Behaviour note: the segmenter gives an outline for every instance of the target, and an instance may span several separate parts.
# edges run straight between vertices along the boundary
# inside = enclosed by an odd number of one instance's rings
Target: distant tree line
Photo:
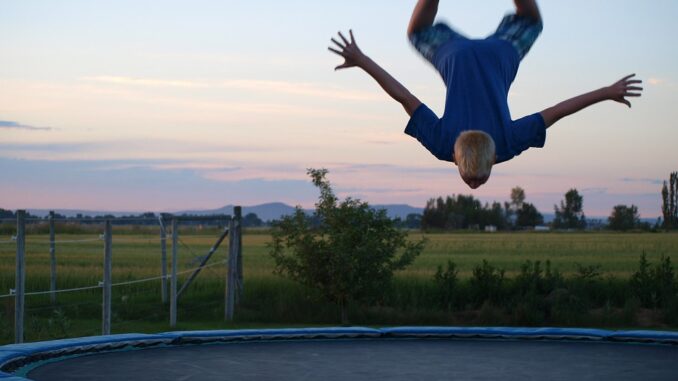
[[[515,187],[511,193],[511,201],[503,205],[498,202],[484,203],[470,195],[447,196],[446,198],[439,197],[428,201],[422,215],[421,222],[421,228],[426,229],[458,230],[463,229],[479,230],[491,226],[499,230],[520,229],[541,225],[544,221],[543,216],[534,205],[525,201],[525,191],[519,187]]]
[[[458,230],[462,229],[481,230],[488,226],[493,226],[500,230],[522,230],[544,225],[544,217],[533,204],[526,202],[525,191],[520,187],[516,187],[511,190],[510,202],[505,202],[503,206],[496,202],[484,204],[470,195],[456,195],[431,199],[427,203],[421,218],[421,228],[425,230]],[[655,230],[663,226],[666,229],[678,229],[678,172],[673,172],[668,182],[664,182],[662,193],[663,204],[662,209],[664,218],[653,225],[642,221],[636,205],[615,205],[606,220],[588,220],[583,211],[584,198],[575,188],[568,190],[559,204],[554,206],[554,218],[549,227],[558,230],[584,230],[591,224],[591,228],[604,228],[617,231],[642,230]],[[413,216],[410,221],[416,221]]]
[[[113,225],[125,225],[150,226],[159,224],[159,219],[161,215],[167,224],[173,215],[164,213],[143,212],[145,213],[117,216],[108,214],[92,216],[79,213],[74,216],[68,216],[58,213],[54,213],[54,218],[61,221],[77,223],[85,225],[99,223],[103,220],[111,220]],[[194,215],[182,214],[181,217],[194,217],[194,220],[190,220],[182,221],[182,225],[197,226],[197,225],[210,226],[222,226],[230,221],[233,217],[227,214],[199,215]],[[266,224],[254,213],[249,213],[241,218],[242,227],[260,227]],[[0,219],[3,219],[5,223],[11,223],[13,219],[16,219],[16,212],[0,208]],[[49,216],[42,217],[36,216],[26,212],[26,218],[30,220],[40,222],[49,220]]]

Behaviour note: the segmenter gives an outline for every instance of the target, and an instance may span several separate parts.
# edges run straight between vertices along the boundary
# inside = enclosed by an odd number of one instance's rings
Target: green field
[[[429,278],[435,273],[437,267],[452,259],[458,266],[462,277],[469,276],[473,267],[485,259],[496,266],[505,269],[509,275],[516,272],[525,260],[540,261],[551,261],[552,267],[566,274],[576,271],[578,265],[600,265],[604,273],[624,278],[636,270],[639,257],[643,252],[652,260],[678,253],[678,234],[622,233],[465,233],[431,234],[411,233],[411,239],[416,240],[425,237],[428,241],[424,251],[407,270],[400,272],[399,276]],[[90,285],[100,279],[103,254],[103,241],[97,240],[97,235],[62,235],[57,237],[58,288],[70,288]],[[114,281],[146,278],[160,275],[160,240],[157,236],[121,234],[116,236],[114,231],[113,248],[113,263]],[[49,284],[49,238],[45,235],[27,235],[26,243],[27,290],[46,290]],[[245,234],[243,236],[243,260],[244,272],[247,277],[260,278],[272,277],[273,262],[268,253],[269,234]],[[208,235],[183,234],[178,246],[180,271],[195,267],[197,257],[205,254],[217,238],[216,233]],[[11,244],[0,244],[0,290],[6,291],[14,286],[14,272],[15,246]],[[203,280],[221,280],[224,276],[224,268],[212,268],[200,275]],[[225,260],[227,244],[226,240],[212,261]],[[167,254],[171,254],[171,245],[168,241]],[[0,241],[7,241],[10,237],[0,236]],[[93,242],[69,242],[89,239]]]
[[[460,279],[470,278],[473,269],[485,259],[494,266],[505,270],[508,277],[516,276],[525,260],[547,262],[566,277],[576,274],[579,266],[599,266],[604,278],[627,279],[637,270],[639,257],[644,253],[651,262],[657,262],[661,256],[678,257],[678,234],[668,233],[456,233],[423,235],[428,241],[425,251],[408,269],[396,274],[396,291],[388,294],[395,307],[387,302],[360,316],[360,323],[385,324],[418,323],[422,318],[430,323],[447,322],[438,312],[422,313],[432,308],[422,299],[427,299],[437,267],[451,260],[458,265]],[[243,260],[246,294],[234,326],[300,325],[331,324],[336,312],[332,306],[314,299],[312,293],[293,283],[272,274],[273,262],[267,251],[271,236],[261,232],[243,234]],[[26,296],[26,334],[29,340],[99,333],[101,291],[95,290],[59,294],[56,307],[51,305],[47,296]],[[160,280],[114,287],[113,312],[114,332],[167,330],[167,306],[160,302]],[[58,289],[95,286],[102,278],[103,242],[93,233],[88,235],[76,234],[57,235]],[[113,283],[160,276],[160,240],[155,232],[135,233],[123,228],[113,228]],[[226,266],[220,264],[204,270],[180,302],[180,328],[211,328],[229,326],[222,322]],[[26,292],[49,290],[49,239],[47,235],[31,234],[26,237]],[[213,230],[197,234],[193,231],[182,234],[179,246],[179,271],[185,272],[195,267],[217,238],[218,232]],[[15,266],[15,246],[10,243],[0,243],[0,295],[8,294],[14,286]],[[7,342],[12,339],[13,297],[0,298],[0,341]],[[216,263],[226,258],[226,241],[210,262]],[[423,234],[412,232],[411,239],[419,239]],[[0,242],[10,240],[9,236],[0,236]],[[180,284],[187,277],[185,273],[180,276]],[[168,257],[172,248],[168,245]]]

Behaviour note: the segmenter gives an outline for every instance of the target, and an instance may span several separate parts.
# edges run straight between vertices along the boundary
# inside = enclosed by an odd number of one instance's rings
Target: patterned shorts
[[[543,25],[541,21],[537,22],[529,18],[519,16],[515,14],[509,14],[503,18],[497,29],[490,37],[495,37],[510,42],[518,52],[521,61],[530,49],[543,29]],[[428,60],[432,62],[434,56],[439,47],[443,44],[449,41],[460,38],[465,39],[468,38],[455,31],[447,25],[443,23],[438,23],[434,25],[417,32],[409,36],[411,42],[418,51]]]

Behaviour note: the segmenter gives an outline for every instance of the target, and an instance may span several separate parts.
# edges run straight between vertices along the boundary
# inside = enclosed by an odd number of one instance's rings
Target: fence
[[[47,219],[27,218],[24,210],[16,211],[16,232],[8,240],[0,236],[0,248],[16,246],[14,286],[7,294],[0,294],[0,299],[14,300],[14,343],[24,342],[26,297],[49,296],[49,305],[57,304],[58,295],[101,289],[101,335],[111,334],[112,308],[113,303],[112,294],[113,288],[142,284],[160,283],[160,298],[163,305],[169,304],[169,326],[177,326],[178,302],[181,297],[205,268],[226,268],[223,318],[231,321],[243,290],[241,207],[234,207],[234,216],[202,217],[191,217],[162,214],[157,219],[143,218],[91,218],[76,220],[87,225],[89,231],[101,233],[96,236],[57,240],[57,223],[72,223],[77,219],[60,219],[51,211]],[[159,232],[156,245],[159,274],[152,276],[113,282],[113,264],[116,258],[116,244],[131,245],[138,239],[125,234],[115,235],[114,227],[123,224],[157,224]],[[94,284],[57,288],[59,248],[68,245],[86,245],[90,248],[97,246],[104,252],[99,281]],[[26,291],[27,224],[45,224],[49,225],[49,242],[35,240],[37,245],[49,247],[49,289]],[[197,222],[227,223],[205,255],[199,256],[180,238],[180,228],[184,225],[193,225]],[[197,266],[186,269],[179,269],[179,258],[181,247],[194,255],[193,261]],[[226,259],[209,262],[228,236],[228,251]],[[94,277],[91,264],[80,264],[88,276]],[[188,275],[180,287],[179,283],[181,275]],[[168,274],[168,245],[171,249]],[[4,280],[0,272],[0,284]]]

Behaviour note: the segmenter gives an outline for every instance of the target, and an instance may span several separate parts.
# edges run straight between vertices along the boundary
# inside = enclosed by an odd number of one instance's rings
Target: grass
[[[384,301],[366,306],[353,306],[351,312],[354,321],[364,324],[384,325],[399,324],[463,324],[468,321],[490,323],[497,312],[490,305],[471,312],[474,318],[466,321],[463,313],[451,314],[438,308],[433,277],[439,265],[445,265],[449,259],[456,263],[460,280],[469,280],[474,267],[486,260],[496,267],[506,270],[507,277],[517,276],[524,261],[550,261],[552,267],[568,277],[576,274],[578,266],[600,266],[604,279],[613,278],[618,282],[627,280],[637,268],[640,255],[644,252],[650,262],[656,263],[662,255],[677,257],[678,234],[667,233],[487,233],[410,234],[413,240],[424,236],[428,241],[424,253],[407,269],[396,274],[393,290],[384,291]],[[243,235],[243,261],[245,280],[245,294],[234,323],[223,323],[224,295],[226,271],[224,264],[204,269],[179,303],[179,329],[200,329],[284,326],[334,325],[338,314],[336,307],[319,300],[313,292],[272,274],[274,264],[268,253],[269,235],[258,231]],[[101,291],[96,289],[57,295],[57,305],[51,305],[48,296],[26,296],[26,341],[100,334]],[[160,280],[113,288],[113,332],[155,332],[169,330],[168,306],[161,303]],[[93,228],[84,234],[58,234],[56,249],[58,271],[56,288],[63,289],[96,285],[102,278],[103,241],[97,240],[99,232]],[[113,282],[120,282],[159,276],[161,272],[159,234],[151,228],[133,229],[115,226],[113,234]],[[50,263],[48,235],[39,231],[26,237],[26,292],[49,290]],[[218,237],[218,229],[190,229],[182,233],[179,254],[179,271],[192,270]],[[15,266],[15,246],[4,242],[12,238],[3,233],[0,237],[0,296],[14,288]],[[0,298],[0,344],[13,342],[13,297]],[[625,325],[627,320],[604,320],[612,314],[603,310],[601,320],[587,320],[600,325]],[[209,263],[225,260],[227,239]],[[617,310],[623,315],[623,301],[617,301]],[[188,273],[180,276],[180,284],[188,277]],[[172,248],[168,241],[168,263]],[[69,243],[89,239],[94,241]]]

